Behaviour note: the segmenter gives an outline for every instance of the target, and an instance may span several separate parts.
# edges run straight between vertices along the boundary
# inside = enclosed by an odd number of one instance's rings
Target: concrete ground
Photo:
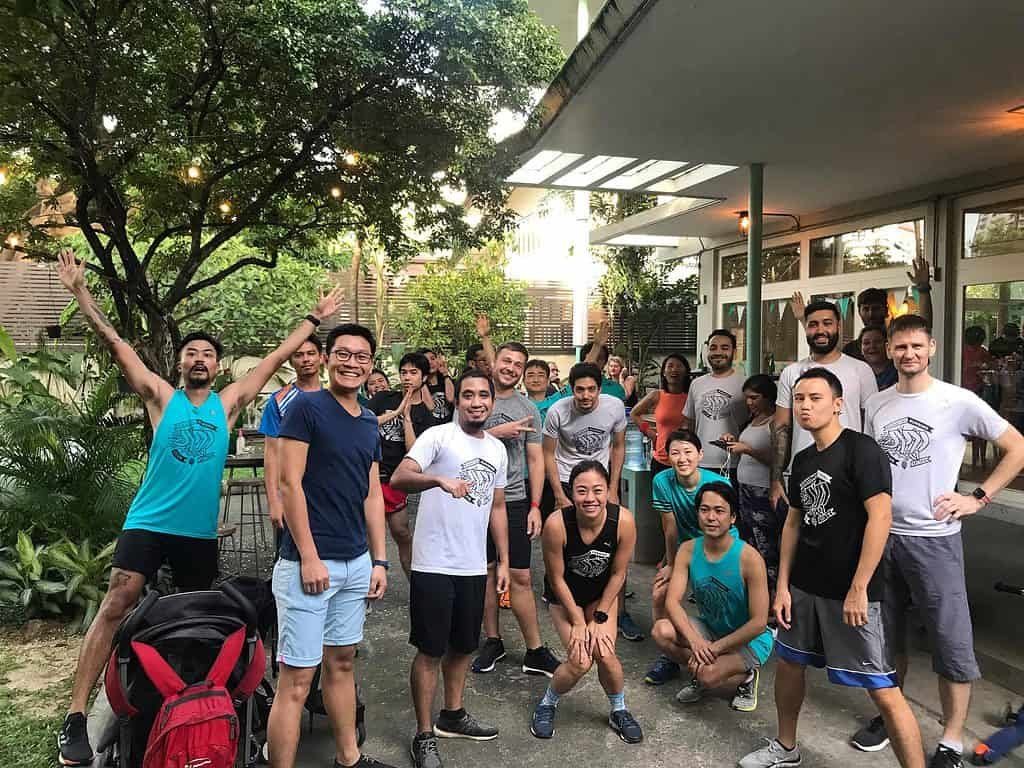
[[[727,700],[716,699],[685,706],[674,702],[679,680],[655,689],[641,680],[657,652],[651,640],[633,643],[619,639],[618,648],[626,673],[626,703],[644,728],[645,741],[638,745],[626,745],[607,727],[607,701],[593,671],[559,706],[555,737],[547,742],[534,738],[529,731],[530,717],[548,682],[544,677],[525,676],[520,670],[523,647],[513,615],[507,610],[500,615],[508,655],[491,674],[469,676],[465,706],[478,719],[501,727],[499,739],[481,744],[452,739],[439,741],[446,768],[466,768],[480,765],[549,768],[566,765],[611,766],[628,762],[645,766],[729,766],[774,734],[773,661],[762,671],[758,711],[747,714],[732,711]],[[415,727],[408,685],[408,670],[415,651],[408,644],[408,584],[398,567],[392,569],[388,593],[367,618],[366,632],[357,663],[357,675],[367,707],[366,754],[396,766],[411,766],[408,748]],[[800,742],[806,766],[889,768],[898,765],[890,749],[869,755],[848,746],[849,735],[874,714],[864,692],[830,685],[822,672],[809,670],[807,695],[800,726]],[[941,733],[938,698],[928,658],[920,653],[913,659],[907,690],[922,729],[926,750],[930,755]],[[1019,703],[1019,697],[988,680],[976,686],[968,727],[966,751],[991,732],[1008,701]],[[297,764],[302,768],[324,768],[331,765],[334,749],[327,719],[317,717],[311,732],[304,728]],[[627,603],[630,612],[645,630],[650,628],[649,593],[654,568],[636,565],[630,571],[630,587],[637,595]],[[565,655],[542,604],[538,601],[543,638],[561,658]],[[1024,767],[1024,749],[1001,764]],[[542,567],[535,567],[535,586],[539,595]],[[539,544],[535,544],[534,563],[541,563]],[[397,565],[397,554],[391,546],[390,560]]]

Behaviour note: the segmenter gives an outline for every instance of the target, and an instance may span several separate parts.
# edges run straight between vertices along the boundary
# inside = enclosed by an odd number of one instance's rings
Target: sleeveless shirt
[[[599,599],[610,579],[612,562],[618,545],[617,533],[619,517],[619,506],[608,502],[606,506],[606,519],[602,529],[589,545],[583,541],[578,527],[575,507],[571,506],[561,510],[567,540],[563,548],[564,579],[578,606],[585,607]],[[551,603],[558,604],[558,599],[545,575],[545,598]]]

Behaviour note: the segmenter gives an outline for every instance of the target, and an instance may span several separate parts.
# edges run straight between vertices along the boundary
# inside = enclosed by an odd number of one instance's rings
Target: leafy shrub
[[[63,613],[61,595],[67,588],[66,583],[45,577],[52,576],[46,562],[45,555],[46,545],[34,545],[27,533],[18,531],[15,547],[6,547],[0,550],[0,602],[10,606],[20,606],[25,612],[26,618],[32,618],[44,614],[58,616]]]

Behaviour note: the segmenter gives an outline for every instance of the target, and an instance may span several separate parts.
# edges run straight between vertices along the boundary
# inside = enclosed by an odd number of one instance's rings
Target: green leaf
[[[60,582],[48,580],[38,580],[35,585],[35,589],[43,594],[50,595],[66,591],[67,586],[64,582]]]
[[[65,596],[65,600],[69,602],[82,585],[82,583],[85,575],[79,574],[74,576],[68,581]]]
[[[0,324],[0,354],[12,362],[17,360],[18,354],[12,339],[4,327]]]
[[[15,582],[21,582],[23,579],[23,574],[11,563],[5,560],[0,560],[0,574],[10,579]]]
[[[0,604],[10,606],[19,605],[19,593],[17,590],[0,587]]]
[[[80,628],[83,632],[87,630],[97,615],[99,605],[99,601],[90,601],[86,604]]]
[[[32,600],[33,594],[33,590],[30,588],[26,588],[21,591],[20,596],[20,602],[23,607],[28,607]]]

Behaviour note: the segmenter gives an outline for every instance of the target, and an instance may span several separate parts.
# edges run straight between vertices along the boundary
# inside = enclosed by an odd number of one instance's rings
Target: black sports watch
[[[382,567],[386,570],[388,570],[390,566],[388,560],[379,560],[375,559],[371,562],[374,567],[378,566]]]
[[[978,485],[972,492],[972,496],[976,499],[986,504],[990,502],[991,500],[984,488]]]
[[[608,614],[602,611],[596,610],[593,613],[593,618],[595,623],[599,624],[603,624],[607,622],[608,618]]]

